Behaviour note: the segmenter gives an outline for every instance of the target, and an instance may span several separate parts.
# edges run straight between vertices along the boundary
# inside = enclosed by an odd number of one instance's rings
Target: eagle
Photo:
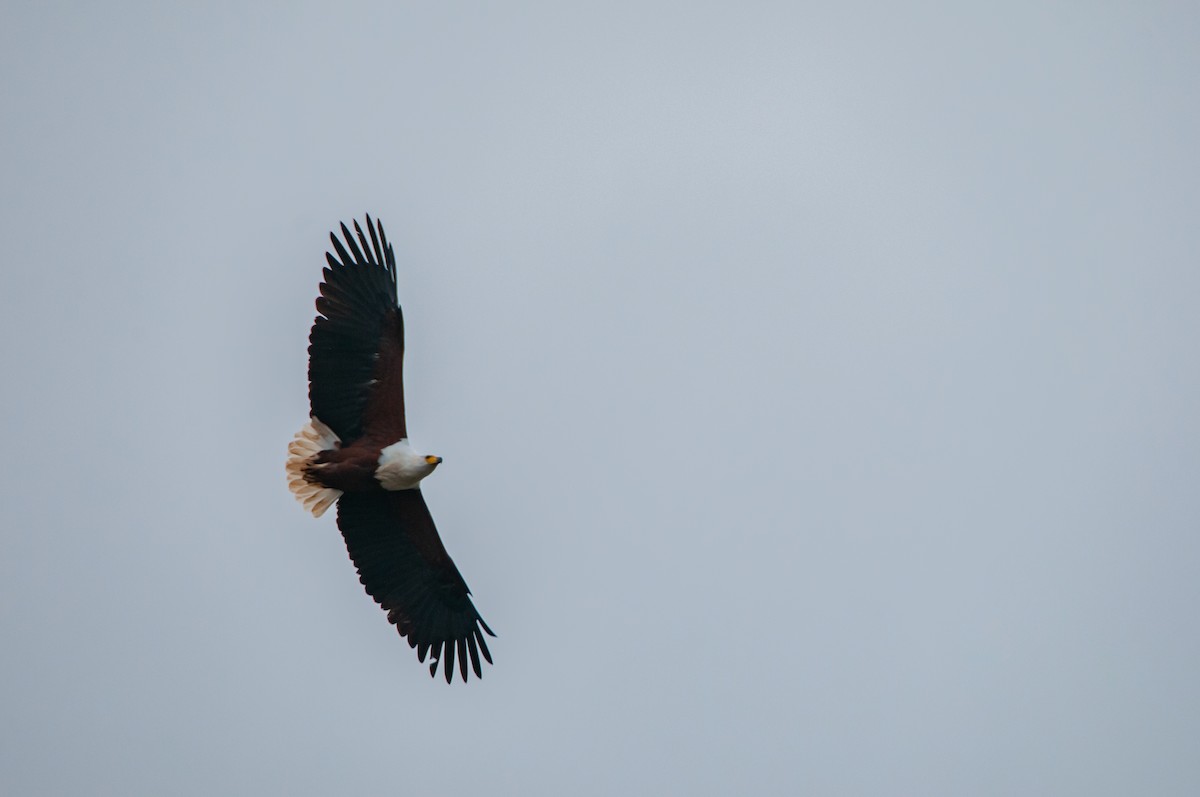
[[[468,661],[477,678],[482,676],[480,658],[493,662],[483,634],[494,636],[471,601],[469,588],[443,545],[419,486],[441,463],[443,458],[419,451],[409,442],[406,424],[402,367],[405,347],[403,316],[398,300],[396,260],[381,223],[366,215],[366,233],[355,219],[353,235],[344,223],[339,224],[344,242],[331,232],[333,252],[327,252],[308,349],[310,417],[288,446],[286,471],[290,492],[317,518],[336,502],[337,523],[366,592],[387,612],[387,619],[416,651],[420,663],[430,656],[429,673],[435,677],[440,663],[447,683],[452,682],[456,658],[463,682],[468,681]]]

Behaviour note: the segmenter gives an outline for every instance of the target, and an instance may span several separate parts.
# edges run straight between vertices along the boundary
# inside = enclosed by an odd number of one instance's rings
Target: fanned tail
[[[307,424],[298,431],[288,447],[286,470],[289,488],[304,507],[316,517],[320,517],[343,493],[339,490],[327,487],[309,480],[308,467],[322,451],[335,448],[340,444],[340,438],[314,415]]]

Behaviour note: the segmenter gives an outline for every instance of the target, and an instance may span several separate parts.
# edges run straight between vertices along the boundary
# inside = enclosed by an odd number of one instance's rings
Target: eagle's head
[[[429,475],[443,460],[439,456],[424,454],[415,450],[405,438],[382,449],[375,475],[385,490],[404,490],[416,488],[422,479]]]

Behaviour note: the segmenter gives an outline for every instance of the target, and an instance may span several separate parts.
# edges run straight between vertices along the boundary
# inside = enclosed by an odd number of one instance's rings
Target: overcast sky
[[[12,2],[0,10],[0,237],[3,241],[0,525],[0,793],[15,795],[499,794],[504,795],[1194,795],[1200,792],[1200,148],[1200,13],[1189,3],[663,3],[109,4]],[[446,460],[423,489],[448,547],[498,638],[482,682],[433,681],[359,585],[332,516],[308,517],[284,486],[285,445],[307,417],[306,344],[329,229],[370,211],[395,244],[408,331],[407,389],[413,441]]]

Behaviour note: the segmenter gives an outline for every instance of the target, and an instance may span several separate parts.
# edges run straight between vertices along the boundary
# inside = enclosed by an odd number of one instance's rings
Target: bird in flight
[[[403,318],[398,298],[395,256],[380,223],[366,216],[366,235],[356,220],[353,233],[341,223],[342,241],[333,233],[316,305],[318,314],[310,332],[309,361],[310,420],[289,444],[286,468],[289,488],[306,509],[318,517],[336,502],[337,522],[366,592],[386,611],[388,619],[424,662],[430,656],[430,674],[435,677],[440,663],[447,683],[452,681],[456,658],[463,682],[468,679],[468,661],[477,678],[482,676],[480,658],[492,662],[483,634],[494,635],[471,602],[469,589],[442,543],[419,486],[443,459],[420,452],[410,444],[406,427],[402,369],[405,344]]]

